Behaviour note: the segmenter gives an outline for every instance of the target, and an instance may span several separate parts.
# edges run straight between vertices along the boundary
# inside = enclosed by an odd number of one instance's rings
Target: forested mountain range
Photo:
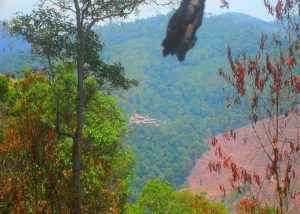
[[[103,57],[108,62],[121,62],[128,76],[139,81],[140,85],[126,92],[120,91],[115,93],[119,103],[124,108],[124,113],[130,116],[135,113],[146,115],[167,122],[158,127],[145,124],[129,124],[130,130],[125,140],[126,144],[134,150],[136,158],[137,178],[135,185],[138,189],[150,178],[158,177],[169,181],[177,189],[183,187],[189,173],[198,158],[208,148],[202,143],[204,139],[223,132],[229,129],[244,126],[248,121],[246,117],[239,109],[227,109],[223,88],[227,86],[218,74],[219,67],[228,68],[226,53],[227,45],[231,47],[234,55],[241,54],[246,51],[250,53],[258,52],[261,32],[270,33],[277,30],[277,26],[273,23],[268,23],[243,14],[229,13],[224,15],[214,16],[206,16],[197,34],[198,40],[196,46],[186,55],[186,61],[179,63],[175,57],[163,57],[161,43],[165,35],[166,27],[170,15],[150,18],[122,24],[109,24],[105,26],[99,26],[95,30],[99,35],[104,44]],[[0,67],[2,72],[9,70],[18,70],[19,66],[28,64],[27,58],[29,53],[29,46],[19,40],[14,40],[14,46],[6,52],[7,38],[3,30],[0,34],[1,38]],[[6,47],[2,47],[5,43]]]
[[[248,123],[248,118],[238,109],[227,109],[223,88],[227,87],[224,82],[219,76],[218,71],[219,67],[228,68],[226,49],[229,45],[235,55],[245,52],[256,53],[259,48],[261,32],[270,33],[276,30],[276,24],[265,22],[243,14],[231,13],[222,15],[206,17],[197,35],[197,45],[187,54],[186,61],[179,63],[175,57],[162,57],[162,51],[161,42],[165,35],[165,31],[169,16],[160,16],[125,24],[102,27],[97,30],[105,44],[104,51],[104,57],[111,62],[119,61],[125,66],[127,74],[140,82],[139,86],[119,96],[120,103],[130,115],[136,112],[166,121],[165,125],[158,127],[153,127],[145,125],[133,125],[131,134],[127,138],[127,143],[134,148],[137,160],[138,185],[142,184],[149,178],[158,177],[169,180],[175,188],[180,188],[185,181],[188,173],[198,157],[206,150],[206,146],[202,143],[204,139],[216,134],[222,133],[228,129],[240,127]]]

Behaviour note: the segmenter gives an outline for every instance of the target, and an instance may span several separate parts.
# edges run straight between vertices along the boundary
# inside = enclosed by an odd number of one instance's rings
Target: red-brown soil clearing
[[[270,179],[266,179],[267,165],[270,164],[270,160],[266,154],[266,152],[272,155],[272,146],[269,139],[274,133],[274,120],[266,119],[253,126],[251,125],[235,130],[235,140],[227,134],[218,135],[216,138],[223,151],[229,156],[231,160],[237,164],[237,166],[245,169],[250,173],[255,173],[259,175],[261,183],[261,187],[260,191],[256,188],[259,197],[263,202],[263,204],[267,203],[270,205],[277,203],[276,192],[276,184],[274,176]],[[208,166],[211,161],[223,161],[216,155],[216,151],[215,147],[211,146],[209,151],[203,154],[201,158],[197,162],[192,170],[188,179],[190,190],[195,193],[206,192],[209,199],[218,200],[223,197],[223,193],[220,189],[220,184],[225,187],[226,195],[232,190],[230,182],[231,175],[231,171],[222,165],[222,168],[220,174],[213,171],[211,173]],[[300,128],[299,117],[294,114],[287,117],[281,117],[278,123],[282,125],[279,130],[280,136],[280,150],[284,155],[284,151],[290,151],[290,144],[291,142],[300,148],[299,144]],[[300,192],[300,151],[293,153],[292,167],[295,175],[295,179],[292,179],[292,185],[294,192]],[[295,200],[290,200],[290,205],[292,213],[300,213],[300,195],[297,195]],[[284,167],[279,170],[285,170]],[[280,172],[284,175],[283,171]]]

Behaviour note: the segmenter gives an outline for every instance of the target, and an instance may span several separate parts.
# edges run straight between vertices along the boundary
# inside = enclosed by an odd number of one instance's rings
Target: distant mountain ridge
[[[109,51],[112,44],[113,46],[136,39],[147,38],[155,38],[159,37],[162,40],[165,36],[166,24],[171,15],[160,15],[158,16],[121,24],[109,24],[104,27],[96,27],[95,31],[100,31],[100,36],[105,44],[104,54],[104,58],[110,61],[112,57],[105,51]],[[202,28],[206,28],[213,22],[220,19],[224,24],[224,31],[227,25],[246,25],[255,27],[258,31],[269,33],[275,30],[277,25],[273,22],[267,22],[245,14],[239,13],[226,13],[219,15],[214,15],[206,16],[204,19]],[[7,55],[14,56],[23,54],[22,63],[18,63],[10,70],[18,70],[21,65],[27,64],[31,64],[25,61],[31,57],[25,56],[30,54],[30,45],[21,39],[16,37],[10,37],[7,31],[3,26],[3,22],[0,20],[0,55],[6,59]],[[206,35],[208,32],[200,28],[197,35],[198,39],[197,45],[195,49],[200,45],[202,40],[209,37]],[[0,59],[0,72],[6,71],[2,68],[8,68],[6,60]],[[126,35],[116,36],[121,32],[123,27],[127,28]],[[160,47],[161,40],[156,45]],[[205,31],[205,35],[201,34]],[[142,32],[148,32],[146,34]]]
[[[241,24],[256,27],[262,30],[263,32],[268,33],[272,33],[275,27],[276,28],[279,26],[274,22],[267,22],[257,18],[250,16],[246,14],[233,12],[229,12],[219,15],[218,17],[223,19],[226,20],[227,20],[236,24]]]
[[[236,34],[239,30],[230,32],[230,30],[237,28],[241,30],[248,30],[252,27],[252,33],[259,33],[263,32],[268,33],[275,31],[279,25],[273,22],[266,22],[248,15],[239,13],[224,13],[226,14],[218,15],[206,16],[203,21],[203,26],[198,30],[197,35],[198,40],[194,48],[194,52],[206,43],[213,37],[219,36],[219,39],[226,39],[224,40],[229,46],[229,42],[232,38],[232,34],[230,38],[226,37],[229,33]],[[110,51],[111,47],[116,45],[136,39],[149,38],[153,38],[153,42],[160,38],[154,46],[153,48],[159,47],[161,50],[161,43],[166,33],[166,25],[171,15],[160,15],[152,18],[137,20],[134,22],[123,24],[111,24],[104,27],[97,28],[96,31],[99,31],[100,36],[106,45],[105,53],[105,57],[109,55],[106,51]],[[121,34],[124,28],[126,31],[126,35],[118,36],[112,36]],[[232,44],[235,41],[231,41]]]

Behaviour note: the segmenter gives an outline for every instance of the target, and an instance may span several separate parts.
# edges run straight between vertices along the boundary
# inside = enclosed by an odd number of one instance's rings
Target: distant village
[[[145,115],[143,115],[135,113],[135,114],[132,115],[129,119],[129,123],[134,124],[146,124],[155,126],[159,126],[165,123],[166,123],[166,121],[162,121],[157,119],[150,118],[149,116]]]

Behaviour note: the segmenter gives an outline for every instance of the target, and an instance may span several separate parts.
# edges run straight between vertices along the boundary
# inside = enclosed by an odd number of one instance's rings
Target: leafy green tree
[[[16,17],[11,21],[11,27],[9,31],[11,35],[15,35],[21,37],[31,44],[32,53],[40,57],[45,58],[51,75],[54,76],[54,67],[53,61],[59,58],[71,58],[72,54],[72,49],[74,49],[75,38],[74,37],[76,29],[74,25],[70,21],[68,17],[59,12],[49,8],[42,8],[40,5],[37,10],[33,10],[31,14],[26,14],[18,13]]]
[[[67,133],[74,129],[76,125],[75,115],[76,83],[76,76],[74,75],[75,65],[68,63],[61,63],[57,68],[57,75],[55,81],[49,81],[43,72],[35,72],[27,71],[22,78],[14,80],[8,80],[0,90],[10,98],[0,102],[2,106],[9,103],[9,107],[1,111],[0,166],[0,184],[1,188],[0,193],[0,212],[39,213],[55,213],[59,212],[68,213],[73,213],[72,209],[72,158],[69,154],[72,150],[73,136],[57,135],[55,130],[56,104],[52,102],[54,94],[53,87],[57,89],[59,95],[58,99],[60,103],[61,129]],[[82,153],[81,159],[82,169],[83,204],[82,208],[85,212],[92,213],[96,212],[105,213],[111,212],[116,213],[122,213],[129,193],[129,186],[132,173],[133,156],[131,152],[122,145],[120,139],[126,131],[126,120],[121,114],[121,110],[117,107],[114,99],[97,90],[97,81],[92,78],[86,78],[84,92],[86,101],[84,118],[86,122],[83,131],[83,142],[80,146]]]
[[[24,39],[31,44],[32,52],[36,55],[45,59],[47,63],[46,67],[53,79],[55,75],[55,68],[54,70],[55,61],[60,60],[76,61],[77,60],[76,56],[78,43],[76,39],[76,27],[70,18],[52,8],[44,8],[40,5],[38,9],[31,12],[31,14],[25,14],[19,13],[11,22],[10,34],[20,37]],[[118,88],[127,89],[137,84],[138,83],[134,80],[127,79],[124,74],[124,69],[118,62],[111,65],[106,63],[101,59],[101,55],[103,44],[100,42],[98,34],[91,30],[87,39],[87,52],[85,60],[86,61],[84,78],[91,76],[96,77],[99,89],[104,90],[108,92]]]
[[[93,68],[93,64],[88,60],[97,61],[96,68],[103,72],[103,63],[99,65],[98,53],[93,51],[99,47],[99,43],[93,39],[98,38],[93,35],[92,27],[98,22],[115,17],[125,17],[133,11],[142,1],[135,0],[121,1],[112,1],[104,2],[96,0],[92,1],[80,0],[69,1],[69,0],[62,1],[58,0],[53,1],[49,0],[41,0],[42,3],[38,11],[34,11],[32,16],[19,17],[19,20],[25,20],[29,17],[29,25],[25,25],[25,32],[19,31],[18,33],[33,42],[33,46],[37,43],[38,47],[34,49],[41,54],[45,55],[48,59],[49,65],[51,57],[60,54],[61,47],[73,40],[75,45],[71,47],[72,51],[70,54],[69,47],[65,48],[66,53],[72,55],[72,58],[76,60],[77,71],[76,110],[76,126],[72,133],[67,133],[68,136],[73,135],[73,147],[72,152],[73,162],[73,185],[74,191],[73,206],[75,213],[81,213],[81,208],[82,188],[80,174],[81,174],[80,151],[80,145],[83,140],[84,118],[84,103],[85,99],[84,94],[84,81],[88,67]],[[126,88],[136,83],[129,81],[122,75],[115,75],[121,72],[114,72],[113,75],[98,75],[98,77],[111,77],[116,78],[116,83],[120,83]],[[34,14],[41,15],[47,15],[49,11],[44,12],[43,7],[50,8],[50,17],[42,24],[40,24],[42,19],[36,20]],[[67,17],[63,16],[56,16],[59,9],[61,13],[66,11],[74,15],[75,22]],[[30,27],[30,24],[39,29],[36,37],[32,37],[33,35],[27,31]],[[117,65],[113,67],[109,67],[120,71],[121,66]],[[51,33],[56,33],[52,39]],[[71,38],[65,36],[70,33]],[[46,42],[50,38],[51,43]],[[67,28],[64,28],[67,21]],[[57,48],[54,44],[58,44]],[[66,39],[69,39],[66,44]],[[21,23],[21,30],[23,25]],[[88,42],[93,41],[92,44]]]
[[[174,192],[172,188],[168,182],[162,182],[158,179],[153,179],[148,181],[142,189],[140,195],[138,202],[128,205],[127,210],[128,213],[138,214],[143,213],[163,214],[167,213],[178,214],[192,214],[190,213],[199,214],[205,213],[214,214],[228,214],[229,212],[224,206],[224,204],[220,202],[213,202],[206,199],[204,195],[195,195],[187,190],[183,190],[178,192]]]
[[[0,101],[3,101],[7,99],[7,94],[9,90],[8,87],[8,82],[9,82],[7,78],[4,76],[0,76]]]
[[[212,202],[206,199],[204,196],[200,195],[196,195],[191,205],[193,209],[193,213],[200,214],[204,213],[215,214],[229,214],[230,212],[225,208],[223,203],[219,202]]]
[[[3,136],[0,143],[0,164],[1,176],[0,180],[1,184],[0,198],[2,211],[22,213],[35,212],[37,213],[45,211],[47,206],[52,207],[56,202],[56,196],[58,199],[60,195],[56,190],[64,187],[63,183],[59,183],[62,176],[60,165],[56,164],[59,159],[56,149],[57,141],[52,123],[54,114],[54,110],[51,100],[52,98],[51,87],[41,72],[34,74],[30,72],[25,72],[23,78],[19,80],[8,81],[9,87],[9,93],[13,94],[10,100],[1,101],[1,105],[10,107],[2,111],[1,120],[2,125],[1,130]]]
[[[86,59],[88,51],[88,39],[91,32],[92,28],[97,22],[105,20],[109,18],[118,17],[124,17],[132,12],[141,2],[136,0],[120,1],[111,1],[105,2],[97,0],[89,0],[59,1],[61,0],[49,1],[45,0],[41,2],[52,4],[55,8],[72,13],[75,17],[76,29],[76,42],[77,42],[75,55],[77,68],[77,81],[76,114],[76,127],[73,133],[73,147],[72,151],[73,161],[73,181],[74,195],[73,204],[75,213],[81,213],[81,193],[82,189],[80,176],[81,172],[80,155],[80,145],[83,141],[84,115],[84,78]]]
[[[170,208],[170,213],[174,214],[189,213],[193,213],[193,209],[191,205],[194,199],[194,195],[190,192],[186,190],[184,190],[175,193],[175,198],[173,202],[171,203]]]
[[[139,201],[138,203],[143,207],[144,213],[162,214],[166,212],[169,208],[170,204],[174,199],[174,192],[171,186],[167,181],[163,182],[162,182],[158,179],[152,179],[154,180],[149,180],[146,184],[142,189],[140,194]]]

